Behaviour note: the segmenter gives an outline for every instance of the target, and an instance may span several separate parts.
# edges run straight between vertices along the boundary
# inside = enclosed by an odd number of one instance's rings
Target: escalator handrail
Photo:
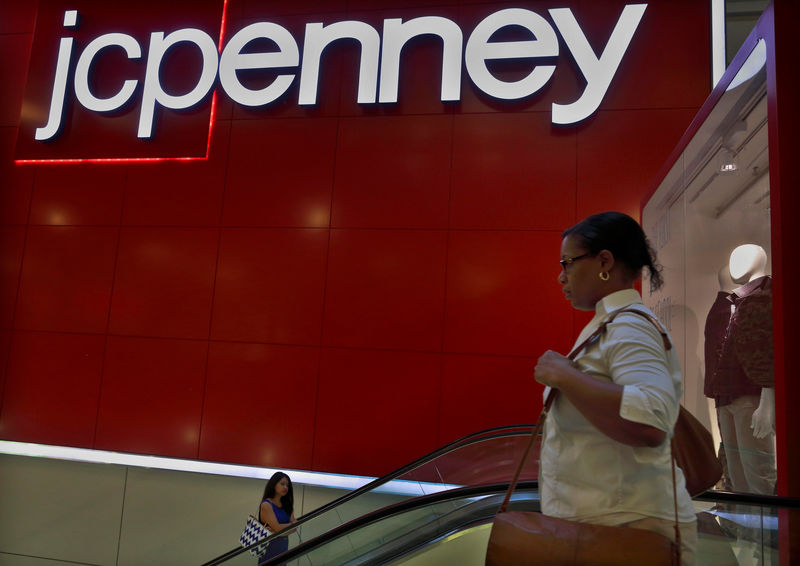
[[[717,502],[726,502],[735,503],[743,505],[753,505],[757,506],[796,509],[800,508],[800,498],[788,497],[773,495],[754,494],[741,492],[734,492],[719,490],[709,490],[694,497],[693,500]]]
[[[211,566],[222,563],[237,555],[280,536],[284,536],[294,530],[332,508],[345,503],[353,499],[403,475],[408,472],[440,457],[461,448],[475,443],[504,437],[528,435],[533,427],[533,424],[517,424],[491,428],[464,436],[435,450],[388,474],[378,478],[300,517],[292,526],[290,531],[285,529],[255,543],[249,547],[237,547],[203,564],[203,566]]]

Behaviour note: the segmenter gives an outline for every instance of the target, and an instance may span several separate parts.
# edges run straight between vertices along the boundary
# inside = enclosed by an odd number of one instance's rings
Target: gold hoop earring
[[[599,274],[599,278],[603,281],[608,281],[610,277],[609,273],[607,272],[600,272]]]

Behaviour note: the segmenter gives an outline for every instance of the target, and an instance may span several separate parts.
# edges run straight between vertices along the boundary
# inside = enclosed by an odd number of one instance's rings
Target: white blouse
[[[674,520],[673,482],[669,439],[678,416],[682,384],[680,365],[675,348],[666,351],[660,334],[651,322],[634,313],[623,313],[607,326],[605,334],[581,353],[576,360],[581,370],[594,376],[624,386],[619,416],[628,420],[653,426],[667,433],[668,439],[659,447],[633,447],[613,440],[594,428],[564,395],[559,395],[552,407],[545,422],[540,460],[539,484],[542,510],[546,515],[607,525],[614,525],[648,517]],[[652,314],[642,303],[640,293],[631,289],[612,293],[597,303],[595,315],[576,340],[576,346],[590,335],[611,312],[630,305]],[[695,520],[694,509],[680,468],[676,468],[679,521],[686,522]]]

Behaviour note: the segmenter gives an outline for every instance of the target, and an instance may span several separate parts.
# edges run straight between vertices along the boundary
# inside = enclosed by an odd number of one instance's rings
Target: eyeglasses
[[[562,270],[566,271],[567,267],[576,261],[592,255],[590,252],[588,252],[581,255],[573,257],[568,257],[560,260],[559,262],[562,266]]]

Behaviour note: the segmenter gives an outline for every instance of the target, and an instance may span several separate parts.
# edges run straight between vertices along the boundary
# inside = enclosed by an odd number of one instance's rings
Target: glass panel
[[[770,207],[765,66],[766,51],[763,39],[756,47],[643,210],[643,225],[657,250],[664,272],[665,286],[657,292],[645,293],[645,301],[669,326],[679,350],[684,371],[684,405],[713,431],[726,469],[720,488],[736,491],[772,495],[775,489],[774,404],[772,340]]]
[[[298,527],[297,531],[301,540],[308,540],[375,510],[412,498],[464,487],[470,487],[510,481],[528,438],[526,435],[484,439],[461,446],[428,462],[423,462],[405,473],[374,486],[371,490],[334,507]],[[536,479],[538,472],[538,452],[530,458],[521,475],[522,479]]]
[[[725,28],[726,50],[726,65],[730,65],[733,58],[739,50],[760,16],[769,3],[769,0],[725,0]]]
[[[481,496],[458,498],[423,506],[382,519],[343,535],[289,563],[298,565],[305,564],[344,564],[352,561],[365,564],[384,563],[389,558],[406,554],[411,549],[422,547],[476,524],[491,522],[503,498],[502,493]],[[515,508],[523,507],[529,510],[538,509],[538,497],[521,491],[514,496]]]
[[[737,503],[720,502],[713,504],[697,502],[698,534],[697,564],[722,565],[748,565],[770,566],[779,564],[779,553],[778,536],[781,520],[785,530],[788,511],[779,512],[777,508]]]

